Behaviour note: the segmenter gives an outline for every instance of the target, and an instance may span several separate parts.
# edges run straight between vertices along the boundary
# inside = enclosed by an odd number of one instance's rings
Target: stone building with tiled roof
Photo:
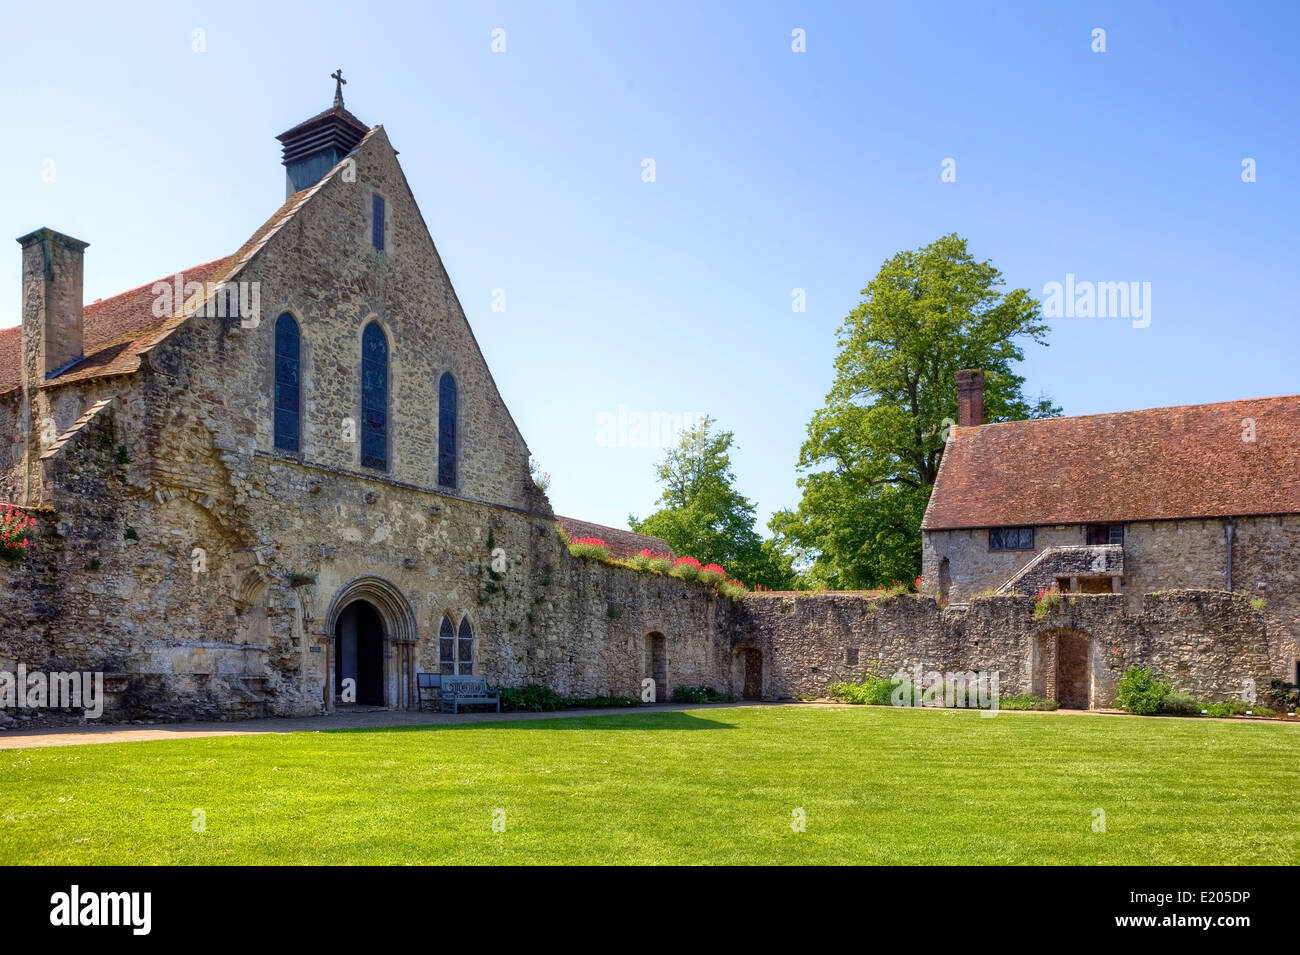
[[[84,242],[45,228],[22,236],[22,325],[0,331],[0,498],[37,516],[39,529],[23,561],[0,563],[5,631],[0,637],[0,670],[103,670],[116,715],[146,717],[313,713],[350,703],[403,707],[417,705],[419,674],[483,676],[498,686],[540,682],[566,694],[640,696],[643,674],[655,672],[665,696],[674,682],[702,685],[730,679],[730,655],[715,641],[718,596],[706,588],[573,558],[558,537],[549,501],[529,474],[529,450],[489,371],[385,130],[365,125],[343,107],[341,93],[332,108],[281,134],[287,199],[237,252],[83,306]],[[670,549],[657,539],[571,520],[570,533],[605,537],[616,552]]]
[[[1264,598],[1266,608],[1291,634],[1278,640],[1277,676],[1297,681],[1295,635],[1300,633],[1300,396],[1263,398],[1105,414],[982,424],[982,375],[976,371],[958,374],[959,418],[949,437],[923,523],[923,580],[928,591],[957,604],[989,590],[1030,594],[1054,585],[1066,593],[1124,593],[1129,610],[1136,613],[1147,593],[1188,589],[1244,592]]]

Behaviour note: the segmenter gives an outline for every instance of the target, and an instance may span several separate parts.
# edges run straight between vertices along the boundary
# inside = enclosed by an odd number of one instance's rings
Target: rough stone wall
[[[830,684],[921,668],[926,672],[998,672],[1002,695],[1032,692],[1055,697],[1057,686],[1057,651],[1063,635],[1087,647],[1085,666],[1093,708],[1113,706],[1116,683],[1126,667],[1148,664],[1202,701],[1241,696],[1246,678],[1266,687],[1271,671],[1269,623],[1244,597],[1223,592],[1183,591],[1147,595],[1138,614],[1129,613],[1123,595],[1070,595],[1043,619],[1034,619],[1032,597],[1004,596],[977,599],[965,610],[946,610],[927,597],[907,596],[881,603],[853,594],[754,594],[743,599],[733,632],[733,647],[753,646],[764,654],[766,696],[823,695]]]
[[[1140,613],[1148,593],[1177,589],[1223,590],[1227,584],[1223,520],[1198,520],[1139,522],[1125,525],[1122,589],[1128,613]],[[1233,591],[1255,593],[1258,583],[1267,585],[1265,613],[1272,618],[1274,676],[1295,681],[1300,619],[1300,515],[1236,518],[1233,551]],[[1000,586],[1049,546],[1082,546],[1086,540],[1084,526],[1036,527],[1034,551],[997,552],[988,550],[988,530],[928,531],[923,533],[923,576],[927,593],[938,593],[941,560],[948,557],[951,580],[950,601],[965,601],[975,593]]]

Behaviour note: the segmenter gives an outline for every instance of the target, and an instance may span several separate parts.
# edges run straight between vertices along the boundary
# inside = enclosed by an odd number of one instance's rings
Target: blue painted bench
[[[442,675],[437,673],[417,673],[417,709],[423,710],[426,700],[436,703],[439,701]]]
[[[497,712],[500,712],[499,692],[488,690],[485,678],[475,676],[443,676],[440,685],[440,703],[442,712],[458,713],[459,707],[470,705],[494,705]]]

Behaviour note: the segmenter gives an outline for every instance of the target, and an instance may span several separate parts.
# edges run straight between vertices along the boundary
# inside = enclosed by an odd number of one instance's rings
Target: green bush
[[[1192,694],[1184,691],[1170,691],[1162,703],[1162,711],[1168,714],[1186,716],[1199,715],[1203,707]]]
[[[1264,692],[1262,699],[1265,704],[1275,710],[1294,711],[1300,703],[1300,686],[1275,679],[1271,681],[1269,689]]]
[[[748,592],[748,589],[741,581],[732,579],[721,581],[716,585],[719,593],[727,598],[738,599]]]
[[[1207,716],[1221,718],[1234,716],[1230,702],[1208,703],[1204,708]]]
[[[648,559],[647,567],[651,572],[659,574],[666,574],[671,568],[672,564],[672,560],[665,556],[656,556]]]
[[[1032,693],[1027,693],[1008,697],[1000,697],[998,701],[998,709],[1017,711],[1024,710],[1053,711],[1059,709],[1059,704],[1056,700],[1047,699]]]
[[[549,687],[536,684],[532,684],[521,687],[503,687],[499,689],[501,707],[502,711],[519,711],[538,712],[558,710],[564,706],[565,701]]]
[[[829,695],[832,700],[854,704],[875,705],[891,705],[891,695],[896,682],[888,678],[866,675],[861,683],[838,683],[829,687]]]
[[[572,541],[569,545],[570,553],[576,557],[582,557],[607,562],[611,559],[607,544],[603,541],[595,538],[579,538]]]
[[[1116,700],[1120,707],[1136,715],[1150,715],[1160,712],[1164,702],[1171,690],[1171,685],[1167,682],[1159,680],[1148,667],[1134,667],[1126,670],[1118,682]]]
[[[684,687],[680,686],[674,688],[671,697],[671,702],[678,703],[709,703],[732,702],[734,698],[732,694],[719,691],[707,686],[693,687]]]
[[[1273,710],[1269,707],[1264,705],[1259,705],[1251,707],[1251,715],[1258,717],[1273,717],[1275,714]]]

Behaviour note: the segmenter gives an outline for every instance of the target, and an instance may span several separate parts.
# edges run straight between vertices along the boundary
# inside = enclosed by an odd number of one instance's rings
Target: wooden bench
[[[440,700],[440,686],[443,675],[436,673],[417,673],[417,709],[423,710],[426,700],[435,703]]]
[[[494,705],[498,714],[500,710],[499,692],[488,690],[484,677],[470,676],[443,676],[440,685],[440,703],[442,712],[458,713],[459,707],[465,705]]]

